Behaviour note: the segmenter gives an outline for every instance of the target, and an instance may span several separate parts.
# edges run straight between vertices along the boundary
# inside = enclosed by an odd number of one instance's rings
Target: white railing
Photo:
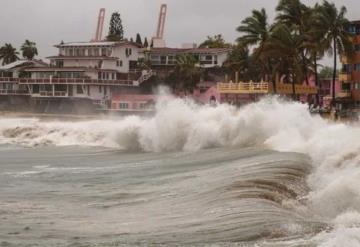
[[[66,91],[40,91],[39,94],[39,96],[44,97],[66,97],[68,96]]]
[[[30,95],[28,94],[30,93],[25,90],[14,90],[4,89],[0,89],[0,95]]]
[[[3,83],[16,82],[18,81],[18,78],[3,77],[0,77],[0,83]]]
[[[96,79],[78,78],[46,78],[42,79],[38,78],[34,79],[30,78],[19,78],[18,80],[19,84],[58,84],[79,85],[115,85],[134,86],[133,81],[129,80],[100,80]]]

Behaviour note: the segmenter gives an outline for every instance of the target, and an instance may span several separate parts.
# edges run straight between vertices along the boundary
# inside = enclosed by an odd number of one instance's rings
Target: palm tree
[[[250,54],[250,51],[248,47],[239,44],[235,46],[234,46],[225,64],[225,68],[229,70],[233,73],[236,72],[240,72],[240,80],[248,81],[253,80],[261,80],[261,71],[258,71],[261,67],[258,61],[254,57],[254,56]]]
[[[310,26],[311,28],[311,23],[309,23],[311,13],[311,9],[309,8],[298,0],[280,0],[280,1],[276,9],[279,13],[279,14],[276,18],[277,21],[285,25],[293,31],[303,37],[307,31]],[[309,84],[308,77],[308,73],[307,66],[308,68],[307,60],[307,56],[305,46],[303,46],[300,50],[302,61],[302,67],[303,73],[305,77],[306,83]]]
[[[9,64],[18,60],[19,60],[18,54],[19,54],[16,50],[11,44],[7,43],[5,45],[0,48],[0,59],[2,59],[2,65],[4,65]]]
[[[334,61],[333,75],[332,88],[332,96],[333,104],[336,96],[335,93],[335,84],[337,72],[337,55],[351,54],[353,50],[352,38],[352,34],[348,30],[349,22],[345,15],[347,11],[344,6],[340,8],[340,10],[337,9],[334,3],[329,3],[328,1],[324,0],[322,5],[320,6],[318,14],[316,16],[316,20],[313,24],[318,32],[323,34],[322,42],[324,46],[329,53],[333,55]]]
[[[22,54],[23,57],[28,59],[31,60],[37,55],[38,55],[38,51],[36,47],[36,43],[28,40],[26,40],[22,46],[21,48]]]
[[[291,77],[293,99],[295,100],[296,98],[295,84],[303,76],[303,72],[301,66],[301,60],[300,51],[303,39],[300,35],[295,33],[287,26],[283,24],[279,23],[273,27],[271,36],[270,37],[264,48],[264,52],[269,56],[275,58],[277,62],[276,67],[278,71],[286,75],[289,81]]]
[[[312,68],[312,72],[314,73],[315,79],[315,84],[318,88],[318,92],[316,96],[316,103],[319,104],[320,102],[320,97],[321,85],[319,82],[319,77],[318,68],[319,64],[318,61],[324,57],[327,48],[324,43],[325,42],[320,42],[325,34],[325,30],[319,29],[315,26],[309,24],[305,32],[305,41],[303,45],[310,55],[310,59]],[[313,23],[317,22],[318,17],[320,9],[320,5],[316,4],[311,10],[311,14],[308,19],[309,23]]]
[[[263,77],[266,77],[270,75],[272,70],[271,61],[271,57],[266,57],[264,52],[264,48],[270,37],[271,29],[270,25],[268,23],[268,17],[264,8],[260,10],[252,10],[252,16],[248,17],[242,21],[242,23],[237,29],[237,31],[244,34],[244,35],[238,38],[237,40],[240,45],[248,46],[255,46],[254,53],[254,58],[261,61],[261,63],[263,66]],[[276,83],[274,79],[273,82],[274,93],[276,93]]]
[[[170,80],[173,85],[174,89],[186,90],[191,91],[195,88],[196,84],[199,82],[201,75],[201,70],[198,65],[198,60],[193,56],[189,54],[185,55],[181,55],[176,57],[176,65],[174,70],[171,74],[168,79]]]

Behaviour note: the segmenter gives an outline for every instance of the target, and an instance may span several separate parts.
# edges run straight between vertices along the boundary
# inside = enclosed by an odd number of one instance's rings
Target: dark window
[[[64,67],[64,61],[62,60],[56,60],[56,67],[60,67],[60,68]]]
[[[77,94],[83,94],[83,92],[84,94],[83,89],[81,85],[77,85]]]

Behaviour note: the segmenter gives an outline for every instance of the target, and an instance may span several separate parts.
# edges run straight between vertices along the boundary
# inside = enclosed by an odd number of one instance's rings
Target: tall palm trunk
[[[309,85],[308,72],[306,62],[306,57],[303,49],[301,53],[302,59],[303,71],[305,76],[306,84],[307,85]]]
[[[296,73],[292,72],[292,90],[293,98],[294,102],[296,99],[296,95],[295,80],[295,74]]]
[[[318,65],[317,60],[317,52],[315,52],[313,56],[314,56],[314,64],[315,80],[315,84],[318,88],[318,91],[316,95],[316,104],[318,105],[320,104],[320,100],[321,84],[319,82],[318,72],[317,69]]]
[[[333,47],[334,53],[334,68],[333,73],[332,90],[332,98],[333,104],[335,103],[335,99],[336,95],[335,92],[336,84],[335,86],[336,80],[337,64],[337,53],[336,38],[334,38],[333,41],[334,49]]]
[[[273,87],[273,94],[277,94],[277,90],[276,85],[277,81],[276,80],[277,78],[274,79],[274,77],[273,79],[271,75],[270,77],[272,81]],[[270,58],[268,58],[268,65],[269,71],[272,71],[272,68]],[[270,73],[269,74],[270,76]]]

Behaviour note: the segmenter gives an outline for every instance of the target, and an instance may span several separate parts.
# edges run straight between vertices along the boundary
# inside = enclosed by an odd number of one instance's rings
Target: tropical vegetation
[[[335,88],[335,84],[337,67],[338,56],[346,55],[351,53],[353,49],[352,40],[352,35],[348,28],[349,22],[346,16],[346,8],[342,6],[339,10],[334,4],[325,0],[320,4],[313,6],[308,6],[304,4],[299,0],[280,0],[276,10],[277,14],[274,22],[270,23],[268,16],[265,9],[253,10],[251,15],[243,20],[237,30],[241,34],[237,41],[237,45],[235,46],[227,64],[228,67],[244,73],[246,77],[256,78],[257,73],[263,79],[272,81],[274,89],[276,89],[276,82],[280,76],[285,83],[292,83],[293,87],[293,96],[295,99],[295,84],[300,83],[304,81],[309,82],[309,75],[314,73],[316,84],[319,85],[319,79],[318,75],[319,61],[327,54],[332,55],[334,60],[332,75],[332,87]],[[258,71],[254,68],[254,64],[258,65]],[[333,99],[335,99],[335,90],[333,90]]]
[[[24,44],[22,45],[20,50],[21,50],[23,58],[25,58],[31,60],[36,56],[38,55],[38,51],[36,45],[36,43],[28,40],[25,40]]]
[[[11,63],[16,61],[19,60],[19,53],[11,44],[7,43],[4,46],[0,47],[0,60],[2,60],[2,65],[10,64]]]
[[[107,39],[109,41],[120,41],[124,40],[124,31],[122,23],[122,20],[119,12],[114,12],[111,17],[110,21],[110,25],[108,34]]]

